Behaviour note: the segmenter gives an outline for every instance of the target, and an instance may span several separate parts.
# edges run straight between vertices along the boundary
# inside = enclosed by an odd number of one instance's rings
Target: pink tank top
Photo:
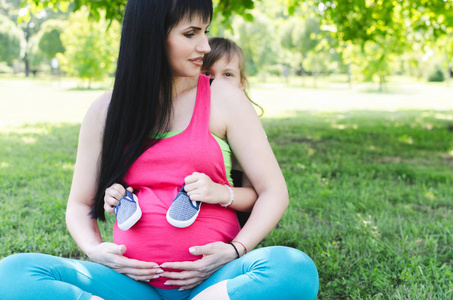
[[[121,231],[115,223],[113,231],[113,239],[116,244],[124,244],[127,248],[125,255],[130,258],[157,263],[191,261],[202,258],[190,254],[188,249],[193,246],[199,246],[218,241],[229,242],[236,236],[240,229],[237,217],[233,210],[222,206],[203,203],[199,214],[195,222],[187,228],[175,228],[166,221],[166,213],[176,195],[184,183],[184,178],[194,172],[206,173],[214,182],[228,184],[221,148],[209,130],[210,102],[210,90],[209,77],[200,74],[199,79],[195,106],[189,126],[179,134],[160,140],[153,146],[144,152],[133,164],[123,179],[129,185],[134,188],[135,193],[139,199],[139,203],[142,210],[142,217],[133,227],[126,231]],[[151,285],[160,288],[176,288],[162,284],[168,279],[161,278],[149,281]]]

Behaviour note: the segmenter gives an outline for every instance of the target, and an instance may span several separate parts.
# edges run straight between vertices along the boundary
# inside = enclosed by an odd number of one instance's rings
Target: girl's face
[[[191,20],[187,18],[178,23],[175,27],[172,28],[167,38],[166,43],[168,57],[173,76],[188,77],[197,76],[200,72],[204,55],[210,51],[210,48],[206,34],[209,23],[204,23],[201,17],[193,16]]]
[[[224,55],[213,64],[211,66],[208,70],[201,70],[202,74],[209,76],[214,79],[222,78],[227,80],[231,83],[242,89],[244,88],[244,83],[241,78],[240,73],[239,59],[238,55],[234,55],[229,62],[227,55]]]

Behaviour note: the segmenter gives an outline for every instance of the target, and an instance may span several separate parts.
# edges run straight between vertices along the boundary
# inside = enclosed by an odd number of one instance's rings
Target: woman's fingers
[[[173,272],[166,271],[161,274],[168,279],[164,284],[169,285],[179,286],[183,289],[189,289],[194,287],[200,284],[209,277],[209,274],[202,272],[198,270],[185,270],[187,271]],[[190,268],[194,266],[186,263],[186,268]],[[180,264],[181,267],[185,264]]]
[[[215,242],[202,246],[195,246],[190,248],[190,253],[194,255],[203,255],[200,259],[195,261],[175,262],[168,262],[161,264],[161,268],[180,270],[182,270],[174,272],[167,270],[161,274],[168,279],[165,284],[179,286],[183,289],[189,289],[198,285],[224,265],[235,258],[236,255],[230,245],[228,245],[222,242]]]
[[[166,285],[170,285],[179,286],[183,289],[189,289],[198,285],[202,283],[207,278],[202,278],[195,276],[192,274],[188,274],[189,277],[184,279],[174,280],[168,280],[163,283]]]
[[[161,267],[164,268],[171,269],[189,271],[196,271],[200,268],[200,264],[196,262],[199,262],[197,261],[187,261],[185,262],[170,262],[162,264]]]
[[[120,268],[118,269],[114,269],[118,272],[132,278],[133,279],[139,281],[148,281],[150,280],[159,278],[164,271],[160,269],[147,269],[127,268]]]
[[[111,268],[118,272],[126,275],[135,280],[142,281],[148,281],[159,277],[164,272],[157,263],[151,262],[147,262],[128,258],[122,255],[126,252],[126,247],[123,245],[118,245],[111,243],[103,243],[98,245],[92,255],[92,260]]]

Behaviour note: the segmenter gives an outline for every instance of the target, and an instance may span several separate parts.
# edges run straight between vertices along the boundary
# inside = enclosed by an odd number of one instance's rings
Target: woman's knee
[[[24,267],[30,264],[34,261],[36,261],[35,254],[29,253],[23,253],[19,254],[14,254],[2,259],[0,262],[0,276],[8,276],[8,274],[14,273],[21,270],[24,270]]]
[[[3,293],[8,291],[12,289],[23,288],[23,286],[14,286],[22,282],[27,282],[27,270],[30,270],[33,263],[36,262],[36,256],[33,254],[14,254],[4,258],[0,262],[0,298],[3,299]]]
[[[285,282],[284,286],[291,287],[297,287],[293,292],[299,295],[304,295],[303,299],[315,299],[318,292],[319,286],[319,277],[317,269],[311,258],[306,254],[298,249],[281,246],[274,246],[272,247],[266,247],[255,250],[258,251],[261,249],[267,254],[265,259],[268,259],[266,267],[278,274],[283,275],[280,279]]]
[[[5,258],[0,261],[0,279],[17,278],[30,276],[37,272],[42,272],[46,269],[51,267],[55,264],[55,260],[59,258],[44,254],[34,253],[22,253],[11,255]]]
[[[283,267],[287,266],[291,268],[301,267],[304,268],[311,269],[317,273],[316,267],[314,263],[308,255],[301,251],[297,249],[283,246],[273,246],[267,247],[259,248],[251,252],[250,255],[255,255],[259,257],[259,259],[269,260],[270,263],[274,263],[282,266]]]

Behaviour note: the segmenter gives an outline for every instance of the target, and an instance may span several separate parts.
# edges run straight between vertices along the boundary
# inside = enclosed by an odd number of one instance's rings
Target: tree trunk
[[[29,77],[30,72],[29,61],[27,54],[24,56],[25,70],[25,76],[28,77]]]
[[[380,78],[379,83],[379,91],[382,92],[383,92],[383,90],[385,78],[384,74],[381,72],[380,71],[379,78]]]
[[[350,90],[352,87],[352,75],[351,66],[349,63],[347,68],[348,74],[348,83]]]

